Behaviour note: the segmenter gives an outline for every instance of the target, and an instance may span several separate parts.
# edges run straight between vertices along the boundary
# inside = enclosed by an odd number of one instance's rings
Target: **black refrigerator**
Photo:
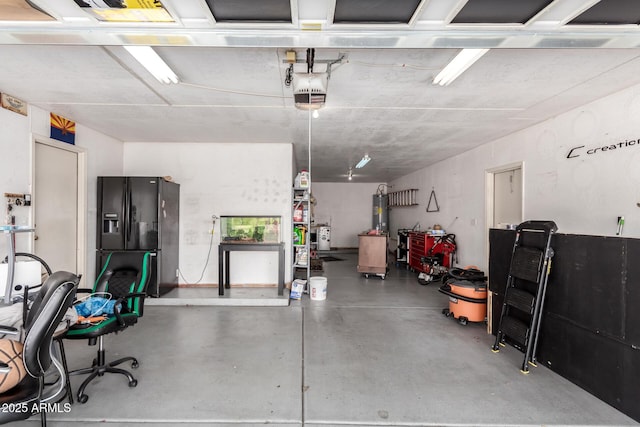
[[[100,272],[109,253],[116,252],[151,252],[152,275],[147,292],[150,296],[158,297],[178,285],[179,227],[179,184],[157,177],[97,177],[97,242],[96,275]]]

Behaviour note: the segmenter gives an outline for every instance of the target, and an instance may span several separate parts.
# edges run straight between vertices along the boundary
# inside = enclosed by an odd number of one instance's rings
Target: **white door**
[[[494,214],[493,227],[502,227],[507,224],[519,224],[522,220],[522,168],[515,169],[499,172],[494,174]]]
[[[35,146],[35,170],[33,203],[34,207],[35,245],[35,254],[44,259],[53,271],[63,270],[79,274],[78,253],[78,178],[79,164],[78,153],[36,141]]]
[[[523,164],[520,163],[490,170],[486,172],[486,182],[487,186],[486,201],[486,217],[487,221],[486,248],[486,254],[489,255],[489,237],[488,229],[502,227],[507,224],[520,224],[523,220],[523,180],[522,176]],[[488,295],[487,314],[488,322],[487,327],[488,333],[492,332],[493,295],[490,291]]]

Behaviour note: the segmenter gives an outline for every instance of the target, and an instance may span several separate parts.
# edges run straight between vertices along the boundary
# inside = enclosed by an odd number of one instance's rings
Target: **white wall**
[[[50,125],[49,112],[33,106],[29,106],[29,115],[25,116],[0,108],[0,152],[7,153],[0,156],[0,196],[6,192],[13,193],[33,193],[32,172],[32,160],[33,142],[35,138],[45,139],[49,137]],[[87,222],[85,279],[80,286],[87,287],[92,286],[95,273],[96,195],[96,179],[98,175],[117,175],[122,174],[123,143],[77,123],[76,128],[76,147],[87,151]],[[32,251],[32,233],[23,233],[16,238],[18,251]],[[17,214],[17,223],[21,225],[32,225],[32,208],[22,207]],[[6,239],[0,237],[0,254],[6,254]],[[1,223],[5,223],[4,210]]]
[[[155,143],[126,143],[124,151],[124,171],[126,175],[153,176],[172,176],[174,181],[180,184],[180,254],[179,267],[183,276],[179,283],[195,283],[205,271],[200,284],[213,285],[218,283],[218,254],[217,247],[220,240],[220,224],[218,219],[212,241],[209,231],[212,227],[212,216],[235,215],[247,216],[262,215],[282,216],[281,238],[286,247],[285,268],[286,281],[291,280],[291,267],[290,262],[293,155],[291,144],[261,144]],[[277,256],[275,252],[265,253],[252,253],[232,252],[231,257],[231,284],[277,284]]]
[[[485,170],[523,161],[524,201],[524,219],[554,219],[562,233],[600,235],[611,236],[615,234],[617,217],[622,214],[626,220],[623,237],[640,237],[640,208],[636,205],[640,200],[640,144],[587,154],[587,149],[640,140],[640,85],[628,89],[508,136],[405,176],[392,183],[394,189],[419,188],[420,207],[395,209],[391,218],[392,228],[411,226],[418,220],[424,227],[438,223],[456,235],[459,246],[459,265],[473,264],[487,268],[487,231],[485,227]],[[435,190],[441,210],[437,213],[426,213],[425,209],[432,186]],[[586,146],[575,153],[580,157],[567,159],[571,147]]]
[[[87,151],[87,223],[85,279],[82,286],[91,286],[95,275],[96,197],[97,175],[171,175],[181,184],[182,198],[181,213],[180,266],[187,280],[194,281],[199,278],[207,258],[212,215],[280,215],[283,219],[282,239],[286,242],[286,277],[290,280],[290,212],[293,165],[291,144],[147,144],[129,143],[125,146],[122,142],[77,124],[76,129],[76,146]],[[11,155],[0,156],[0,195],[6,193],[32,193],[32,147],[34,138],[47,138],[49,134],[49,112],[30,105],[28,117],[0,108],[0,150]],[[232,283],[277,283],[277,258],[274,253],[263,253],[257,257],[236,252],[232,256]],[[202,283],[217,284],[217,244],[219,240],[219,224],[217,224],[212,253]],[[20,208],[15,211],[18,224],[32,225],[32,208]],[[32,233],[24,233],[17,236],[17,250],[32,251]],[[0,237],[0,253],[7,253],[6,239]]]
[[[353,248],[358,247],[358,233],[370,230],[372,226],[373,206],[372,198],[378,187],[377,183],[324,183],[312,182],[312,192],[317,202],[314,208],[314,224],[329,224],[331,228],[331,248]]]
[[[25,116],[0,108],[0,159],[0,195],[2,202],[0,224],[6,224],[6,205],[3,193],[30,193],[31,163],[31,140],[29,130],[29,117]],[[21,207],[12,212],[16,217],[16,225],[31,225],[31,208]],[[16,251],[31,251],[31,233],[16,234]],[[4,235],[0,235],[0,258],[4,259],[8,251],[8,240]]]

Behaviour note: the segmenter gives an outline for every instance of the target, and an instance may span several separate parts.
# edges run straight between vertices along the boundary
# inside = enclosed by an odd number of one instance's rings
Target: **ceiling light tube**
[[[437,84],[443,86],[449,85],[451,83],[489,50],[490,49],[463,49],[434,79],[433,84]]]
[[[371,159],[368,155],[369,154],[365,154],[361,160],[357,163],[355,167],[357,168],[361,168],[365,166]]]
[[[151,46],[124,46],[125,49],[159,81],[165,84],[178,83],[179,81],[178,77],[171,69],[153,49]]]

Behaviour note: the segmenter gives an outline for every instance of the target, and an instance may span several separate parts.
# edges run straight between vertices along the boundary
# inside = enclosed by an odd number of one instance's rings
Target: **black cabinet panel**
[[[548,314],[543,321],[538,356],[539,362],[616,408],[639,421],[640,419],[640,408],[637,404],[637,396],[640,396],[640,384],[637,380],[640,376],[640,352],[622,343],[579,327],[557,316]]]
[[[637,380],[640,378],[640,350],[636,345],[636,348],[628,347],[624,347],[623,368],[624,376],[625,380],[623,384],[622,394],[623,398],[622,404],[620,407],[621,411],[640,422],[640,406],[638,403],[638,396],[640,396],[640,381]],[[636,322],[636,333],[638,327]]]
[[[551,0],[532,0],[524,1],[502,0],[469,0],[451,22],[454,23],[515,23],[519,23],[523,24],[529,20],[551,3]]]
[[[640,352],[640,240],[636,239],[627,239],[627,275],[625,284],[626,292],[624,296],[626,301],[625,312],[626,316],[625,333],[625,341],[636,346],[638,352]],[[639,375],[634,378],[640,378]]]
[[[503,295],[505,290],[515,238],[515,231],[496,229],[492,229],[489,234],[490,250],[490,259],[488,276],[489,280],[488,287],[491,292]]]
[[[555,252],[548,283],[537,356],[539,362],[640,422],[640,405],[636,404],[640,392],[640,325],[640,252],[640,239],[596,236],[558,234],[553,236],[551,245]],[[502,300],[507,279],[515,232],[504,230],[490,230],[489,285],[493,295],[493,330],[497,331]]]
[[[626,273],[625,239],[596,236],[570,235],[556,235],[553,241],[555,253],[544,310],[569,319],[585,329],[622,339],[624,335],[624,298],[623,277]]]

